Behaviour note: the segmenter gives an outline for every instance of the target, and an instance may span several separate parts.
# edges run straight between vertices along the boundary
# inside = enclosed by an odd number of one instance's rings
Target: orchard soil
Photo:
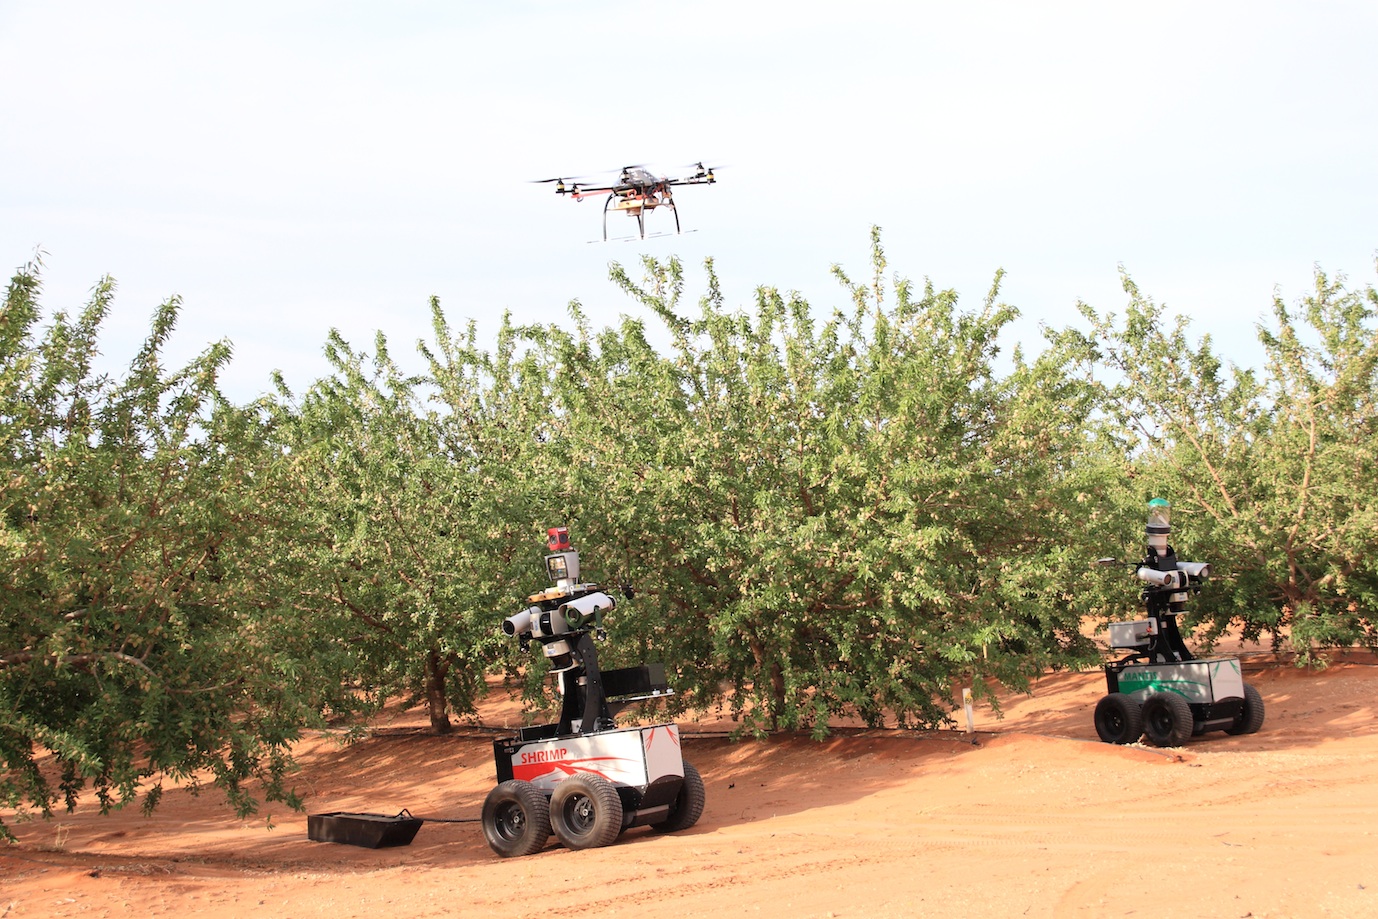
[[[462,725],[453,736],[430,736],[418,711],[388,713],[365,740],[343,747],[330,735],[311,736],[296,750],[308,813],[401,811],[428,819],[410,846],[375,850],[307,841],[307,814],[281,811],[240,821],[217,794],[171,790],[151,818],[132,808],[101,817],[92,802],[48,820],[17,821],[4,812],[20,843],[0,848],[0,919],[79,916],[322,917],[555,916],[596,913],[601,917],[739,916],[840,917],[929,916],[1378,917],[1378,659],[1367,651],[1338,654],[1326,670],[1300,669],[1267,653],[1244,653],[1246,679],[1262,690],[1268,718],[1253,736],[1204,735],[1179,748],[1113,747],[1096,741],[1091,713],[1104,688],[1099,672],[1046,675],[1027,694],[1002,697],[1003,719],[978,706],[975,731],[905,732],[841,726],[822,743],[797,735],[731,742],[720,720],[682,721],[684,754],[704,775],[708,802],[699,825],[678,835],[633,828],[608,848],[573,852],[552,843],[536,857],[501,860],[490,851],[475,819],[494,780],[491,743],[499,728],[520,723],[520,708],[499,691],[483,706],[480,725]]]

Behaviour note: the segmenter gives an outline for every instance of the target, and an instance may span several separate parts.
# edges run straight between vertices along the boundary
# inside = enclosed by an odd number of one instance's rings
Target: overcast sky
[[[112,368],[131,358],[158,303],[175,294],[185,302],[172,356],[181,359],[224,337],[236,346],[225,388],[240,401],[266,391],[274,367],[301,389],[327,370],[321,348],[331,327],[362,348],[382,329],[399,355],[428,332],[428,297],[439,296],[454,326],[474,317],[488,342],[504,309],[521,322],[563,321],[568,300],[579,299],[598,326],[638,309],[606,280],[609,262],[679,254],[698,296],[704,256],[713,256],[731,304],[748,306],[758,284],[801,291],[821,311],[844,303],[830,265],[866,275],[869,226],[881,225],[892,272],[954,289],[976,310],[997,268],[1008,271],[1002,299],[1022,310],[1017,337],[1076,321],[1076,301],[1121,311],[1118,265],[1240,363],[1257,361],[1254,325],[1267,317],[1275,289],[1290,303],[1307,294],[1315,264],[1360,284],[1373,283],[1378,218],[1378,5],[1370,2],[1086,3],[539,2],[107,2],[0,0],[0,254],[12,270],[44,250],[45,308],[77,311],[100,276],[114,275],[120,290],[102,342]],[[685,188],[677,198],[686,235],[601,245],[602,201],[562,199],[528,180],[650,163],[667,172],[699,160],[722,165],[717,186]],[[650,214],[647,231],[672,229],[671,217]],[[610,229],[625,236],[636,224],[618,216]]]

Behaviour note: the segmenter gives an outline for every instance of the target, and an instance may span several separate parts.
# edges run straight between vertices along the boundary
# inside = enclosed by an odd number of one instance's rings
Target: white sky
[[[1039,324],[1073,324],[1076,300],[1121,311],[1117,264],[1241,364],[1257,362],[1253,325],[1267,316],[1275,288],[1291,303],[1307,293],[1314,265],[1371,284],[1378,226],[1378,5],[1370,2],[1109,3],[751,2],[290,2],[185,3],[0,0],[0,255],[12,270],[45,250],[45,307],[77,311],[100,275],[115,276],[120,292],[102,340],[111,368],[124,366],[143,337],[156,304],[177,293],[186,301],[171,357],[181,360],[221,337],[236,345],[225,388],[240,401],[266,390],[274,367],[300,390],[327,370],[321,350],[330,327],[366,350],[380,328],[399,357],[429,331],[427,297],[438,294],[454,326],[476,318],[487,345],[505,308],[520,322],[564,321],[566,302],[577,297],[599,326],[638,308],[605,279],[611,259],[633,266],[642,252],[685,259],[696,300],[704,255],[713,255],[730,303],[748,307],[758,284],[802,291],[820,311],[845,302],[828,269],[835,262],[865,278],[870,225],[881,225],[892,272],[956,289],[977,309],[997,267],[1008,271],[1002,299],[1023,311],[1017,335],[1032,342]],[[601,234],[601,200],[573,202],[527,180],[649,163],[670,169],[702,159],[723,166],[716,187],[687,187],[676,197],[688,235],[591,246]],[[648,217],[648,232],[673,225],[660,211]],[[635,222],[614,215],[613,233],[630,234]]]

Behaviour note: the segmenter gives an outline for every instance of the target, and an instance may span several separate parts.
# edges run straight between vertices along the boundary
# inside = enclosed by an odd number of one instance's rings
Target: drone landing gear
[[[674,215],[677,235],[681,233],[680,223],[677,208],[667,189],[667,191],[661,203],[672,211]]]
[[[609,210],[616,203],[617,209],[626,211],[637,216],[641,237],[644,238],[644,218],[643,209],[639,207],[631,208],[626,200],[619,197],[617,193],[613,191],[606,200],[603,215],[603,241],[608,241],[607,219]]]

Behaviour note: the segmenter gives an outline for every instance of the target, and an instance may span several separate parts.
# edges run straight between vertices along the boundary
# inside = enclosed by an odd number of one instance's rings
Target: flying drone
[[[694,171],[691,175],[679,177],[656,176],[641,165],[623,166],[615,182],[601,184],[583,179],[560,177],[535,181],[539,183],[556,183],[556,194],[572,196],[576,200],[607,193],[603,216],[603,241],[608,241],[607,220],[609,211],[620,211],[637,220],[640,239],[645,239],[645,214],[659,207],[666,207],[675,214],[676,234],[681,232],[678,211],[673,198],[672,188],[677,186],[715,183],[714,169],[700,162],[692,165]]]

